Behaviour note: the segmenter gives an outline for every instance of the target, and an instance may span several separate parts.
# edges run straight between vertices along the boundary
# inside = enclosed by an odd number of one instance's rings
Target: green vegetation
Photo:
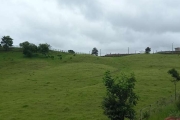
[[[148,47],[145,49],[145,53],[148,54],[150,53],[151,49],[152,48]]]
[[[1,40],[2,40],[1,43],[1,45],[0,46],[1,46],[7,51],[8,50],[11,45],[12,47],[13,41],[13,39],[9,36],[3,36]]]
[[[180,96],[177,101],[174,103],[166,106],[162,106],[159,110],[158,108],[159,113],[158,111],[157,113],[152,115],[153,116],[150,116],[149,120],[162,120],[166,118],[172,118],[170,117],[175,118],[180,118]]]
[[[126,118],[131,119],[131,120],[135,118],[135,112],[134,107],[137,103],[138,99],[138,96],[135,94],[134,89],[135,84],[136,80],[133,74],[130,75],[132,76],[128,76],[124,74],[121,75],[120,78],[116,78],[116,79],[112,77],[110,72],[108,71],[107,71],[103,79],[104,79],[104,83],[106,87],[107,91],[107,94],[102,103],[102,106],[104,110],[104,114],[108,116],[111,120],[123,120]]]
[[[46,56],[46,55],[49,51],[50,45],[46,43],[47,44],[39,44],[38,49],[38,51],[42,54]]]
[[[92,50],[92,53],[90,54],[98,56],[98,51],[96,47],[95,46]]]
[[[174,89],[175,93],[175,101],[176,99],[176,85],[177,83],[180,79],[179,72],[178,74],[177,70],[173,68],[174,69],[171,69],[168,71],[169,75],[170,73],[173,78],[174,79],[170,81],[173,82],[175,87],[175,91]]]
[[[32,57],[36,52],[37,54],[38,49],[36,45],[32,43],[30,43],[27,41],[24,42],[19,44],[20,48],[21,46],[23,50],[23,54],[28,57]]]
[[[50,45],[46,43],[47,44],[39,44],[38,48],[35,44],[31,43],[30,43],[27,41],[24,42],[19,44],[19,45],[23,50],[23,54],[28,57],[34,57],[32,56],[37,55],[37,51],[38,52],[44,55],[45,56],[47,56],[47,54],[49,51]]]
[[[173,103],[172,105],[170,105],[163,107],[160,109],[159,108],[159,112],[156,112],[158,113],[151,115],[153,116],[150,116],[148,120],[164,120],[165,118],[172,117],[180,117],[180,112]]]
[[[128,74],[134,72],[137,82],[136,81],[135,91],[140,97],[137,105],[134,109],[137,111],[163,97],[171,95],[174,93],[173,85],[168,81],[173,78],[167,74],[167,71],[172,68],[180,69],[180,63],[179,65],[180,56],[176,55],[165,55],[155,54],[151,55],[143,54],[121,57],[108,58],[89,55],[76,55],[50,51],[49,54],[55,57],[50,57],[46,58],[40,54],[36,57],[28,58],[24,57],[21,49],[15,49],[12,51],[6,52],[0,51],[0,116],[1,120],[41,120],[68,120],[72,119],[79,120],[109,120],[103,113],[103,110],[101,105],[103,98],[106,94],[106,88],[104,87],[102,78],[105,71],[110,70],[114,76],[119,76],[123,72]],[[177,84],[177,88],[179,88],[180,84]],[[62,59],[58,56],[60,55]]]

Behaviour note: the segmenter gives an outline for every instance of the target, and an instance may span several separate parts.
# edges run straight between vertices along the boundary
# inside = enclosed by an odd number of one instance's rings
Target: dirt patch
[[[180,118],[174,117],[169,117],[165,118],[165,120],[180,120]]]

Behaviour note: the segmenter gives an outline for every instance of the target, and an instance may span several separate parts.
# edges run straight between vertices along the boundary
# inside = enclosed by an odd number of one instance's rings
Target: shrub
[[[60,55],[57,55],[61,61],[62,58],[62,55],[58,54]]]
[[[135,84],[136,80],[133,74],[131,76],[127,76],[124,74],[119,78],[113,78],[110,73],[111,72],[107,71],[103,79],[104,81],[104,86],[105,84],[107,91],[107,93],[106,98],[105,96],[102,103],[102,107],[104,110],[104,114],[108,116],[111,120],[124,120],[125,118],[134,119],[135,115],[134,105],[135,106],[136,106],[138,99],[138,97],[134,91]]]
[[[37,46],[34,44],[28,42],[28,41],[24,41],[26,42],[20,43],[20,47],[24,48],[23,49],[23,54],[28,57],[32,57],[34,53],[38,52],[37,51]]]

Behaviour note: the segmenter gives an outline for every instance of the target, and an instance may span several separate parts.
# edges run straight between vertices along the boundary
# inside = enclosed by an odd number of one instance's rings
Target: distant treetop
[[[1,44],[3,48],[7,51],[9,48],[9,47],[13,45],[13,39],[9,36],[3,36],[2,39]]]
[[[95,46],[92,50],[92,53],[90,54],[98,56],[98,51],[96,47]]]
[[[151,49],[152,48],[148,47],[145,49],[145,53],[148,54],[150,53]]]

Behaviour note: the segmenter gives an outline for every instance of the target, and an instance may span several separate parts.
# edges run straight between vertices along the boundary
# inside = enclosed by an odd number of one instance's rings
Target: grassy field
[[[117,71],[112,76],[119,76],[123,72],[129,74],[133,72],[135,75],[137,80],[135,92],[140,96],[139,102],[135,109],[138,110],[150,104],[163,97],[169,96],[174,93],[174,85],[170,82],[171,76],[167,74],[167,71],[172,68],[176,68],[180,72],[180,56],[176,55],[164,55],[156,54],[150,55],[142,54],[123,57],[117,57],[111,58],[99,57],[88,55],[76,55],[54,52],[50,54],[55,56],[55,59],[47,58],[40,56],[33,58],[25,58],[21,52],[10,52],[0,52],[0,120],[107,120],[107,117],[103,113],[101,106],[102,100],[106,93],[102,78],[105,71],[109,70],[112,71]],[[57,55],[62,54],[62,60],[58,59]],[[177,88],[180,87],[178,83]]]

